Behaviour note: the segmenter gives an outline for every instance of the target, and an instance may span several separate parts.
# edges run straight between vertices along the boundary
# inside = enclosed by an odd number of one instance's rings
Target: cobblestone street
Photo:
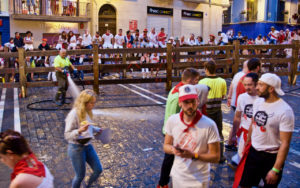
[[[167,96],[164,83],[154,83],[156,84],[114,85],[105,85],[100,87],[100,92],[94,113],[96,121],[99,122],[102,128],[111,128],[113,131],[113,138],[111,144],[104,145],[98,141],[92,141],[102,164],[104,170],[98,182],[98,187],[155,187],[158,181],[160,174],[160,169],[164,154],[162,147],[164,137],[161,132],[161,128],[163,124],[165,99]],[[67,155],[67,143],[64,139],[64,120],[72,104],[64,105],[60,110],[52,111],[46,111],[40,110],[36,111],[27,109],[27,105],[39,101],[53,98],[57,88],[30,88],[28,91],[28,97],[24,99],[19,99],[21,133],[28,139],[34,152],[38,157],[42,161],[48,166],[55,178],[55,187],[62,188],[69,188],[74,174],[70,161]],[[279,187],[289,187],[293,188],[300,187],[299,177],[300,171],[300,109],[298,105],[300,102],[300,90],[295,90],[288,93],[284,98],[292,107],[295,113],[296,119],[295,131],[293,135],[290,151],[285,165],[283,178]],[[234,179],[234,171],[226,164],[221,165],[212,165],[210,187],[223,188],[231,187]],[[14,103],[8,101],[13,99],[14,92],[13,89],[7,89],[6,94],[4,113],[3,118],[2,131],[6,129],[14,129]],[[225,140],[227,139],[233,118],[233,112],[226,106],[224,101],[223,109],[224,115],[224,132]],[[0,187],[9,187],[10,171],[2,165],[0,167]],[[53,102],[38,103],[30,106],[36,108],[56,108]],[[226,150],[225,154],[228,159],[234,154]],[[292,88],[284,86],[284,90],[288,91],[292,89],[297,89],[297,86]],[[88,168],[88,175],[85,177],[89,177],[90,169]]]

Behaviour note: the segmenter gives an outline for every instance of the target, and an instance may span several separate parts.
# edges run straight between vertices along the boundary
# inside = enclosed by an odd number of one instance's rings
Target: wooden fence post
[[[296,76],[298,64],[299,58],[298,60],[299,46],[299,41],[297,40],[293,40],[292,42],[293,46],[292,53],[292,62],[290,66],[291,70],[290,73],[290,77],[289,81],[291,85],[295,85],[296,84],[297,74]]]
[[[172,44],[168,42],[167,45],[167,62],[166,77],[166,90],[169,91],[172,89]]]
[[[97,44],[94,44],[93,47],[93,70],[94,76],[93,89],[95,93],[99,94],[99,59],[98,50],[99,48]]]
[[[126,64],[126,58],[127,54],[126,53],[122,53],[122,64]],[[126,69],[123,69],[123,78],[127,78],[127,74]],[[126,48],[126,44],[124,42],[123,48],[125,49]]]
[[[178,62],[180,62],[180,57],[179,59],[180,54],[181,53],[177,51],[176,53],[175,51],[175,63]],[[179,48],[180,47],[180,43],[178,39],[176,41],[175,39],[176,48]],[[179,76],[179,74],[180,70],[176,69],[174,71],[174,75]]]
[[[231,57],[231,50],[230,49],[226,49],[226,59],[230,59]],[[226,63],[224,71],[225,74],[229,74],[229,71],[228,64]]]
[[[240,41],[239,40],[235,40],[233,41],[234,47],[234,63],[232,69],[232,75],[234,76],[238,71],[239,67],[240,53],[239,54],[240,48],[239,49],[240,45]]]
[[[26,75],[26,71],[25,54],[25,49],[23,48],[19,48],[18,50],[18,54],[19,70],[19,80],[21,92],[22,97],[25,98],[27,93],[27,89],[26,85],[27,81]]]

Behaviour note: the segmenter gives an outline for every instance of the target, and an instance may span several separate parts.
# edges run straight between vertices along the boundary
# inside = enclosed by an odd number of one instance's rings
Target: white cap
[[[179,89],[179,102],[180,102],[190,99],[194,99],[198,98],[198,93],[195,86],[193,85],[188,84],[181,86]]]
[[[281,80],[276,74],[270,73],[266,73],[262,75],[259,80],[265,83],[270,86],[274,87],[275,90],[277,94],[282,96],[283,95],[285,94],[281,88]]]

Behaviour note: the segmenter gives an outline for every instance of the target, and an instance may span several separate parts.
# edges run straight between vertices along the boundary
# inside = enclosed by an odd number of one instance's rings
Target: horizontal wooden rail
[[[209,51],[224,50],[228,49],[229,50],[234,50],[234,46],[232,45],[226,45],[224,46],[202,46],[186,47],[177,47],[172,49],[173,52],[187,52],[204,51]]]
[[[250,50],[253,49],[251,50],[258,49],[256,50],[261,49],[280,49],[293,48],[293,45],[291,44],[282,44],[274,45],[270,44],[272,45],[240,45],[240,49],[243,49],[241,50],[246,49]]]

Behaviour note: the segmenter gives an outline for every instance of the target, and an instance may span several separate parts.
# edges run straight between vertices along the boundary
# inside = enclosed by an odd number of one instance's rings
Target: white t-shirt
[[[280,139],[280,131],[285,132],[293,132],[294,128],[295,119],[294,117],[294,113],[292,109],[284,100],[280,99],[273,103],[266,103],[264,98],[259,98],[253,102],[253,115],[254,123],[252,126],[252,133],[251,137],[252,145],[256,150],[261,151],[267,151],[271,153],[276,153],[281,144]]]
[[[244,94],[239,95],[237,103],[236,111],[238,111],[242,112],[241,115],[241,121],[240,125],[247,130],[249,130],[250,125],[251,125],[253,113],[253,102],[259,97],[257,96],[251,96],[247,93],[242,93]]]
[[[227,43],[228,43],[228,37],[225,33],[221,33],[222,41],[222,42]]]
[[[101,36],[97,37],[95,36],[97,35],[94,35],[92,40],[94,40],[92,41],[96,43],[94,44],[100,44],[101,40],[102,40]]]
[[[121,37],[118,33],[115,37],[115,41],[117,45],[119,45],[123,46],[124,41],[124,37],[122,34]]]
[[[112,34],[107,35],[105,34],[104,33],[102,37],[104,41],[104,44],[111,44],[111,39],[113,39],[114,38]]]
[[[256,38],[255,40],[255,44],[258,45],[263,45],[264,43],[261,37],[261,39]]]
[[[167,134],[173,137],[173,145],[178,146],[183,149],[196,153],[197,152],[204,153],[208,152],[208,145],[220,141],[218,131],[215,122],[203,114],[202,118],[196,123],[195,128],[189,128],[189,132],[182,132],[186,129],[186,125],[180,120],[180,114],[175,114],[171,116],[167,121],[165,130]],[[175,159],[172,167],[171,174],[172,178],[175,178],[177,182],[182,182],[182,185],[176,185],[179,187],[201,187],[201,183],[205,182],[209,182],[210,178],[210,164],[199,160],[194,160],[180,157],[175,155]]]
[[[272,39],[277,40],[279,32],[280,31],[275,30],[274,32],[270,31],[269,33],[270,35],[270,39]]]
[[[188,45],[192,46],[196,45],[196,40],[195,39],[193,40],[189,38],[188,41]]]
[[[151,31],[149,34],[149,39],[151,43],[157,44],[158,42],[157,34],[155,33],[154,35]]]
[[[231,106],[235,106],[236,94],[236,90],[238,83],[240,80],[245,74],[243,71],[241,71],[235,74],[231,83],[233,87],[231,88],[233,88],[231,100]]]
[[[70,43],[74,43],[76,44],[76,36],[74,34],[70,39]],[[72,41],[73,41],[74,42],[72,42]]]
[[[83,42],[81,43],[85,46],[88,46],[92,44],[92,38],[90,34],[89,33],[86,37],[86,34],[83,34],[82,39],[83,37]]]
[[[160,59],[159,55],[157,53],[157,57],[156,55],[155,57],[153,53],[150,57],[151,63],[159,63],[159,59]]]

